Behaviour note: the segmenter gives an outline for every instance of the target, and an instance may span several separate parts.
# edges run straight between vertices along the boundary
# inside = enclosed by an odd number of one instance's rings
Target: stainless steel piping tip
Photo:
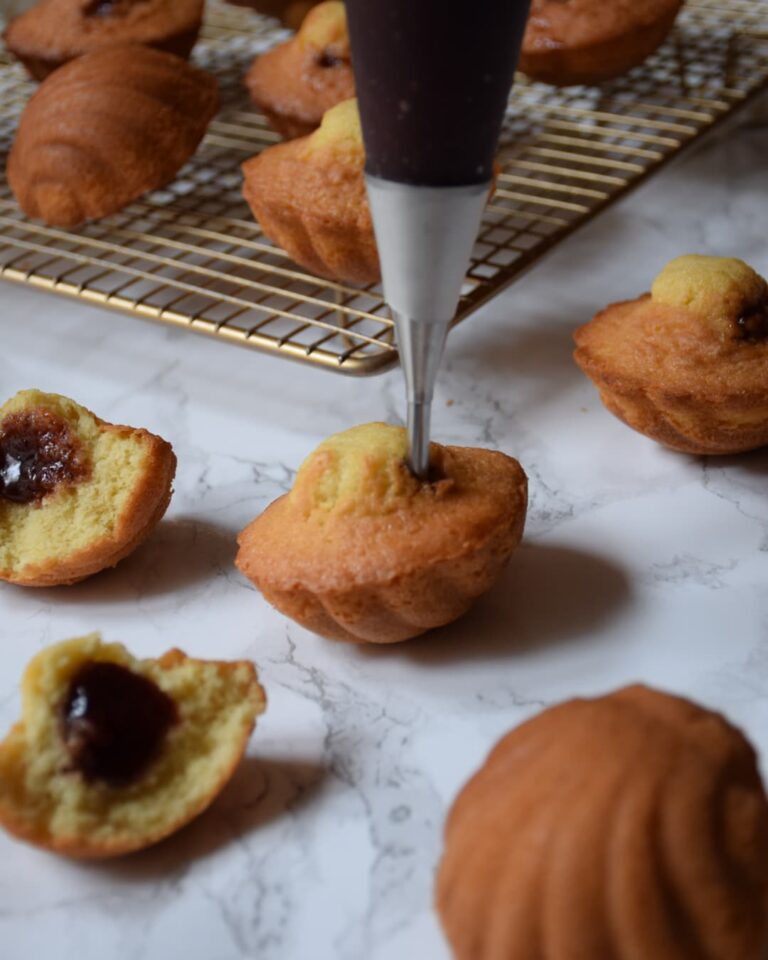
[[[392,311],[407,391],[409,446],[409,466],[416,476],[426,480],[429,464],[430,416],[435,383],[449,326],[455,314],[466,272],[491,184],[456,187],[426,187],[389,181],[365,175],[382,270],[384,294]]]
[[[408,400],[407,423],[409,448],[408,455],[408,467],[417,478],[426,481],[429,475],[429,457],[431,414],[431,403],[427,401]]]
[[[429,472],[429,449],[431,430],[431,411],[435,384],[441,361],[449,323],[440,321],[435,322],[406,316],[393,310],[399,351],[406,384],[407,404],[407,419],[409,450],[408,462],[411,470],[418,478],[426,480]]]

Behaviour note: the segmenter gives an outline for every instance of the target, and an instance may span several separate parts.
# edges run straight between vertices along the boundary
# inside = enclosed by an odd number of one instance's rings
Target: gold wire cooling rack
[[[173,183],[111,217],[72,231],[48,228],[22,216],[4,179],[0,179],[0,277],[212,336],[228,342],[358,376],[381,371],[397,361],[391,324],[379,287],[358,288],[321,280],[300,270],[262,235],[241,196],[240,162],[279,139],[247,101],[241,78],[252,58],[288,34],[256,14],[212,0],[195,60],[220,78],[224,105],[197,154]],[[634,187],[768,86],[768,0],[689,0],[669,41],[644,65],[611,85],[558,89],[517,78],[502,135],[501,172],[493,201],[487,209],[465,283],[457,320],[463,319],[579,226]],[[0,164],[10,147],[17,119],[33,89],[20,68],[0,53]]]

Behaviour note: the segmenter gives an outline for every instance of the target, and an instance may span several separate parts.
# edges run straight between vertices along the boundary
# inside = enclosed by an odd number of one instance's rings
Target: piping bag
[[[409,468],[420,479],[428,477],[431,405],[446,336],[457,307],[465,274],[492,184],[494,157],[528,12],[528,0],[347,0],[347,13],[366,158],[365,177],[381,264],[384,294],[392,312],[407,392],[408,408]]]

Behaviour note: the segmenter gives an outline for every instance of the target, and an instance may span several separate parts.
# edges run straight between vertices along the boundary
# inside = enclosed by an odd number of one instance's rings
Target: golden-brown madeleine
[[[11,21],[3,36],[7,48],[20,60],[35,79],[42,80],[54,70],[78,56],[108,47],[133,43],[145,45],[183,57],[188,56],[196,42],[202,21],[204,0],[40,0],[35,6]]]
[[[270,147],[243,164],[244,196],[265,234],[288,253],[297,264],[320,276],[365,285],[380,280],[380,266],[363,174],[365,158],[356,100],[348,100],[328,111],[319,130],[308,137]]]
[[[572,700],[545,711],[505,736],[456,799],[447,821],[444,853],[437,877],[436,906],[456,960],[555,960],[577,958],[606,960],[763,960],[768,948],[768,808],[753,749],[742,734],[719,715],[686,700],[638,685],[592,700]]]
[[[174,649],[157,659],[136,660],[119,644],[103,644],[97,634],[52,645],[33,658],[22,679],[22,717],[0,745],[0,825],[23,840],[64,855],[82,858],[104,858],[139,850],[174,833],[207,808],[229,780],[243,754],[258,715],[264,711],[266,699],[251,661],[209,661],[193,659]]]
[[[768,289],[764,280],[740,260],[689,254],[671,261],[656,279],[651,292],[631,301],[612,304],[575,332],[577,363],[596,385],[607,408],[634,429],[674,449],[693,454],[732,454],[768,445]]]
[[[8,181],[18,202],[27,215],[55,226],[70,227],[115,213],[140,196],[169,182],[195,151],[219,103],[216,78],[167,53],[140,46],[122,46],[87,54],[65,65],[43,82],[24,110],[7,165]]]
[[[355,95],[345,6],[336,0],[329,0],[310,10],[296,37],[257,57],[246,76],[246,83],[253,101],[265,114],[274,128],[286,138],[300,137],[310,133],[319,126],[326,111]]]
[[[145,430],[105,423],[85,408],[64,397],[26,389],[0,407],[0,578],[24,586],[49,586],[74,583],[119,562],[145,540],[163,516],[170,502],[176,459],[169,442]]]
[[[330,638],[356,642],[389,643],[405,640],[455,620],[495,583],[522,536],[527,504],[527,477],[517,461],[497,451],[431,444],[432,479],[425,483],[413,477],[406,466],[406,434],[402,428],[376,423],[356,427],[326,439],[303,463],[291,492],[279,498],[240,534],[237,566],[276,608],[312,631]]]
[[[532,0],[530,15],[523,42],[518,68],[530,78],[559,86],[597,83],[617,77],[643,62],[663,41],[671,29],[684,0],[612,0],[611,4],[600,0]]]

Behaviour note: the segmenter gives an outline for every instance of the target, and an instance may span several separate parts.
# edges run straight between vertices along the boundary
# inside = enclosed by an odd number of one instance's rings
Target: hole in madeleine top
[[[15,412],[6,416],[0,424],[0,498],[23,504],[39,502],[62,484],[73,485],[89,477],[90,467],[81,443],[66,421],[45,407]]]
[[[379,422],[355,427],[326,439],[302,464],[289,497],[291,504],[307,518],[322,522],[333,516],[371,516],[386,515],[402,508],[418,495],[443,496],[453,487],[453,482],[445,476],[445,451],[434,444],[431,453],[433,477],[426,483],[413,476],[406,465],[407,443],[406,430]]]
[[[652,286],[652,300],[656,303],[684,309],[696,314],[707,327],[724,339],[745,339],[754,340],[768,337],[768,285],[752,268],[739,259],[698,255],[685,255],[670,261],[657,277]]]

